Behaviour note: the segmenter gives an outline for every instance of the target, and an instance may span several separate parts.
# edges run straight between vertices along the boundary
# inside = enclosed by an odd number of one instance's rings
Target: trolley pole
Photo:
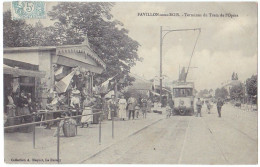
[[[201,30],[200,28],[188,29],[164,29],[163,31],[162,26],[160,26],[160,101],[162,104],[162,78],[163,80],[162,73],[162,50],[163,40],[166,35],[172,32],[181,31],[193,31],[198,30],[199,32],[198,36],[197,37],[196,42],[193,49],[192,54],[193,55],[196,44]],[[189,67],[190,65],[191,60],[190,58]],[[187,74],[189,70],[189,69],[188,67]],[[163,33],[164,31],[164,35]]]

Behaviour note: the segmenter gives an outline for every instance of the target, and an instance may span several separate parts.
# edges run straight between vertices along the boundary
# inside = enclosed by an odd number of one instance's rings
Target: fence
[[[78,118],[84,116],[94,115],[98,115],[99,114],[100,116],[104,115],[103,112],[95,112],[97,113],[90,114],[86,114],[82,115],[72,116],[65,118],[60,118],[48,120],[35,122],[35,119],[36,113],[11,117],[8,118],[14,118],[27,116],[31,116],[33,117],[33,121],[32,123],[28,123],[16,125],[4,127],[4,130],[9,129],[22,127],[29,126],[33,126],[33,139],[32,141],[34,150],[35,148],[35,129],[35,125],[44,123],[53,122],[60,122],[60,121],[72,118]],[[58,124],[57,129],[57,161],[59,164],[60,160],[59,158],[60,152],[60,127]],[[37,110],[40,111],[46,111],[41,113],[36,112],[38,113],[36,114],[56,113],[57,112],[70,112],[66,110],[58,110],[54,111],[44,110]],[[99,144],[101,144],[101,127],[102,121],[101,117],[99,117]],[[112,112],[112,138],[114,138],[114,112]],[[92,109],[93,112],[93,110],[100,111],[100,109]],[[77,125],[76,127],[76,135],[77,133]]]

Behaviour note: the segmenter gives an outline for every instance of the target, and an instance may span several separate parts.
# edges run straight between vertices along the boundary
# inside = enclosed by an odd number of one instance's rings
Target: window
[[[174,87],[173,92],[174,97],[181,97],[192,96],[192,88],[175,88]]]

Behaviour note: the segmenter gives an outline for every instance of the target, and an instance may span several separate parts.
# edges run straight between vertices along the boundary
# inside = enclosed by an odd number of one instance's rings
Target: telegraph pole
[[[192,56],[193,55],[196,44],[201,30],[200,28],[188,29],[172,29],[162,30],[162,26],[160,26],[160,101],[162,104],[162,78],[163,80],[162,73],[162,50],[163,40],[166,35],[172,32],[181,31],[194,31],[198,30],[199,32],[199,33],[196,40],[194,47],[192,51],[192,53],[191,58]],[[188,65],[188,69],[187,73],[189,70],[189,68],[191,60],[190,58],[189,67]],[[164,34],[162,33],[165,32]]]
[[[162,26],[160,26],[160,103],[162,103]]]

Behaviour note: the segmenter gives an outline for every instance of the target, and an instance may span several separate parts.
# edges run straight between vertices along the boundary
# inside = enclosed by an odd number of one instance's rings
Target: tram
[[[172,99],[174,103],[174,107],[173,110],[174,114],[185,115],[193,115],[194,113],[194,83],[192,82],[178,82],[180,81],[173,83],[172,90],[171,95],[172,93]]]

